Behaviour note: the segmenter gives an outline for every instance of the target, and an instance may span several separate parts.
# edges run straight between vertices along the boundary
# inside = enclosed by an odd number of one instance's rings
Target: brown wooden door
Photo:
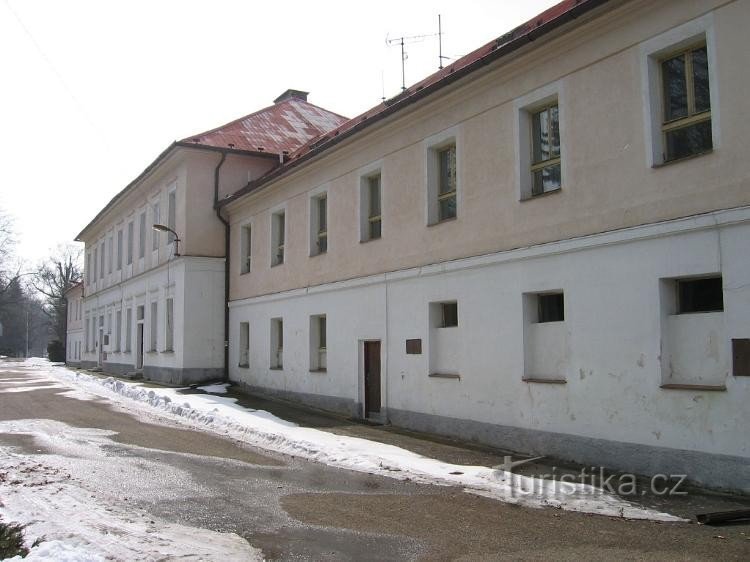
[[[365,387],[365,415],[367,418],[369,413],[379,413],[381,410],[381,386],[380,351],[381,345],[380,341],[364,342],[364,365]]]

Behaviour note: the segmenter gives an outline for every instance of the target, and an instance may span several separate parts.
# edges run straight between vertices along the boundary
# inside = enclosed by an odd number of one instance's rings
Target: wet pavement
[[[627,559],[744,560],[750,558],[750,525],[714,528],[690,524],[670,524],[625,520],[547,509],[524,508],[469,494],[455,488],[423,485],[334,468],[279,454],[255,449],[232,440],[179,426],[155,416],[135,416],[102,399],[81,400],[63,395],[64,390],[39,387],[15,394],[0,390],[0,421],[52,419],[68,433],[67,438],[85,447],[85,431],[92,427],[115,432],[99,444],[104,461],[92,464],[56,445],[60,437],[33,437],[20,430],[0,435],[0,445],[41,459],[62,454],[70,457],[66,467],[73,479],[99,497],[167,521],[241,535],[270,559],[291,560],[459,560]],[[251,407],[268,410],[283,418],[329,431],[391,443],[458,464],[500,464],[504,453],[385,428],[370,427],[280,403],[241,397]],[[29,376],[25,369],[8,370],[0,367],[0,381]]]

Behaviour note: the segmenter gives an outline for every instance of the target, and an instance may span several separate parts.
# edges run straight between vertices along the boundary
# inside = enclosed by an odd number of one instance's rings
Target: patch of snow
[[[197,389],[203,391],[207,393],[216,394],[226,394],[228,390],[229,385],[227,382],[222,384],[216,384],[201,386],[197,387]]]
[[[331,466],[416,482],[462,487],[468,492],[531,507],[552,507],[574,511],[627,518],[666,521],[685,521],[680,518],[633,504],[593,486],[577,482],[564,482],[528,477],[489,467],[456,465],[425,457],[398,447],[355,437],[337,435],[313,428],[300,427],[266,412],[241,407],[231,398],[205,394],[181,394],[178,389],[144,387],[137,383],[109,378],[101,378],[51,365],[43,361],[34,361],[25,365],[43,370],[44,374],[75,385],[83,390],[116,401],[123,406],[142,411],[156,411],[169,418],[202,429],[229,436],[257,447],[307,459]]]

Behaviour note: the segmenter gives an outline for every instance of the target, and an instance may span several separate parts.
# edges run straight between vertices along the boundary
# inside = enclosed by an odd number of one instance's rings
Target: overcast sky
[[[0,57],[2,73],[0,92],[0,208],[14,215],[21,256],[32,263],[44,258],[58,243],[71,240],[115,194],[140,173],[171,141],[207,130],[268,105],[288,87],[310,91],[310,102],[351,117],[378,103],[383,92],[389,97],[399,92],[401,80],[400,49],[386,46],[386,38],[436,34],[438,14],[442,14],[444,55],[462,56],[554,4],[556,0],[426,1],[383,0],[368,4],[353,1],[285,2],[154,0],[0,0]],[[426,38],[407,45],[407,86],[436,70],[438,63],[438,39]]]

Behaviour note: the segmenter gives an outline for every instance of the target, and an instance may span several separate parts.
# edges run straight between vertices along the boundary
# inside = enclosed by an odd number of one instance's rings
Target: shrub
[[[0,521],[0,560],[17,556],[25,557],[29,551],[24,545],[23,538],[23,526],[16,524],[6,524]]]
[[[48,357],[51,362],[64,362],[66,357],[65,356],[65,349],[62,342],[58,340],[53,340],[48,343],[47,349],[48,353]]]

